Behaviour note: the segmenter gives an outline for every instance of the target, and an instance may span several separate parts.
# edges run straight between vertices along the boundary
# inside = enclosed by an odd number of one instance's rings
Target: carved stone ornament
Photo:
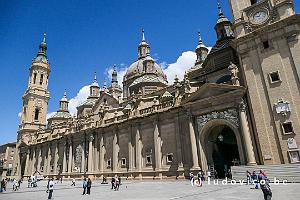
[[[38,100],[35,100],[35,107],[40,108],[42,107],[42,101],[40,99],[36,99]]]
[[[89,140],[91,143],[94,139],[93,135],[90,135]]]
[[[237,66],[238,65],[236,65],[231,62],[230,63],[230,64],[228,68],[231,74],[231,78],[232,84],[236,86],[240,86],[239,78],[238,76],[239,70]]]
[[[297,149],[298,148],[297,145],[296,140],[293,138],[288,138],[287,143],[288,145],[288,149]]]
[[[228,110],[217,112],[219,111],[210,112],[212,113],[207,114],[197,117],[197,121],[199,130],[200,131],[206,123],[212,120],[217,119],[221,119],[229,121],[235,125],[237,127],[239,127],[238,113],[236,109],[228,109]]]
[[[76,169],[77,167],[77,169],[81,167],[82,156],[83,150],[82,146],[80,144],[76,147],[75,154],[75,164],[74,162]]]
[[[246,110],[247,105],[246,104],[244,100],[242,99],[240,103],[239,104],[239,108],[241,112],[245,112]]]
[[[285,101],[281,98],[280,98],[277,103],[274,104],[275,109],[277,114],[279,114],[285,116],[291,111],[290,109],[289,102]]]

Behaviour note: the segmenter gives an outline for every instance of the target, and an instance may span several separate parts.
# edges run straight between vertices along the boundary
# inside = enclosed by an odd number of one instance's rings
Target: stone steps
[[[259,174],[259,171],[262,170],[266,172],[268,177],[272,183],[276,177],[277,181],[279,179],[281,183],[283,180],[287,180],[288,182],[292,182],[299,183],[300,181],[300,164],[288,164],[284,165],[266,165],[246,166],[233,166],[231,167],[232,175],[233,179],[238,181],[239,180],[247,180],[246,177],[246,172],[247,170],[251,172],[256,171],[256,174]]]

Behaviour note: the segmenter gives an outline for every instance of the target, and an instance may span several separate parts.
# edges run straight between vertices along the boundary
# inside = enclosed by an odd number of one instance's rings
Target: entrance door
[[[221,126],[213,128],[215,129],[211,132],[212,135],[210,136],[214,139],[211,141],[212,149],[212,156],[214,168],[217,173],[218,178],[225,178],[226,173],[231,167],[231,166],[235,165],[239,162],[240,158],[239,157],[239,153],[236,138],[234,133],[232,129],[227,126]]]

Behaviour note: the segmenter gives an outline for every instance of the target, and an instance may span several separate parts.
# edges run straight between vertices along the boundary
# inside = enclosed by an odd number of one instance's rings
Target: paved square
[[[106,185],[101,185],[98,181],[94,181],[92,187],[90,196],[81,196],[82,190],[80,181],[76,182],[76,187],[71,187],[69,182],[59,183],[55,184],[55,189],[53,194],[54,200],[80,200],[84,199],[91,200],[97,199],[124,200],[138,199],[139,200],[190,200],[195,199],[218,200],[258,200],[263,199],[261,190],[249,189],[254,186],[242,185],[207,185],[207,183],[202,187],[192,187],[188,181],[182,180],[178,181],[127,181],[122,184],[119,191],[112,191],[110,188],[110,184]],[[31,200],[36,199],[38,200],[47,199],[46,187],[47,181],[38,182],[38,188],[27,188],[25,182],[21,185],[21,189],[17,192],[12,191],[12,184],[8,185],[8,190],[4,193],[0,193],[0,200]],[[286,185],[271,185],[273,192],[273,200],[280,200],[284,199],[289,200],[298,200],[300,195],[300,184],[290,184]]]

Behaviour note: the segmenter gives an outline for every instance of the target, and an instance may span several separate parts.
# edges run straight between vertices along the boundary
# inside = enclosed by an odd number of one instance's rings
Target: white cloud
[[[68,109],[71,115],[73,116],[77,114],[77,107],[81,104],[86,100],[90,93],[90,85],[88,85],[83,87],[79,90],[79,91],[76,96],[70,99],[69,102]],[[47,120],[55,114],[57,112],[49,112],[48,114],[47,112],[46,118]]]
[[[82,103],[86,100],[90,93],[90,85],[89,85],[82,87],[77,94],[77,95],[69,100],[69,107],[68,105],[70,113],[72,116],[77,114],[77,110],[76,108]]]
[[[168,81],[170,84],[174,82],[174,79],[176,75],[178,76],[179,80],[182,80],[184,75],[185,71],[189,70],[195,63],[196,59],[196,53],[192,51],[185,51],[187,52],[183,52],[178,58],[176,62],[174,63],[168,64],[165,62],[164,62],[160,64],[163,68],[164,69],[164,73],[167,75]]]

